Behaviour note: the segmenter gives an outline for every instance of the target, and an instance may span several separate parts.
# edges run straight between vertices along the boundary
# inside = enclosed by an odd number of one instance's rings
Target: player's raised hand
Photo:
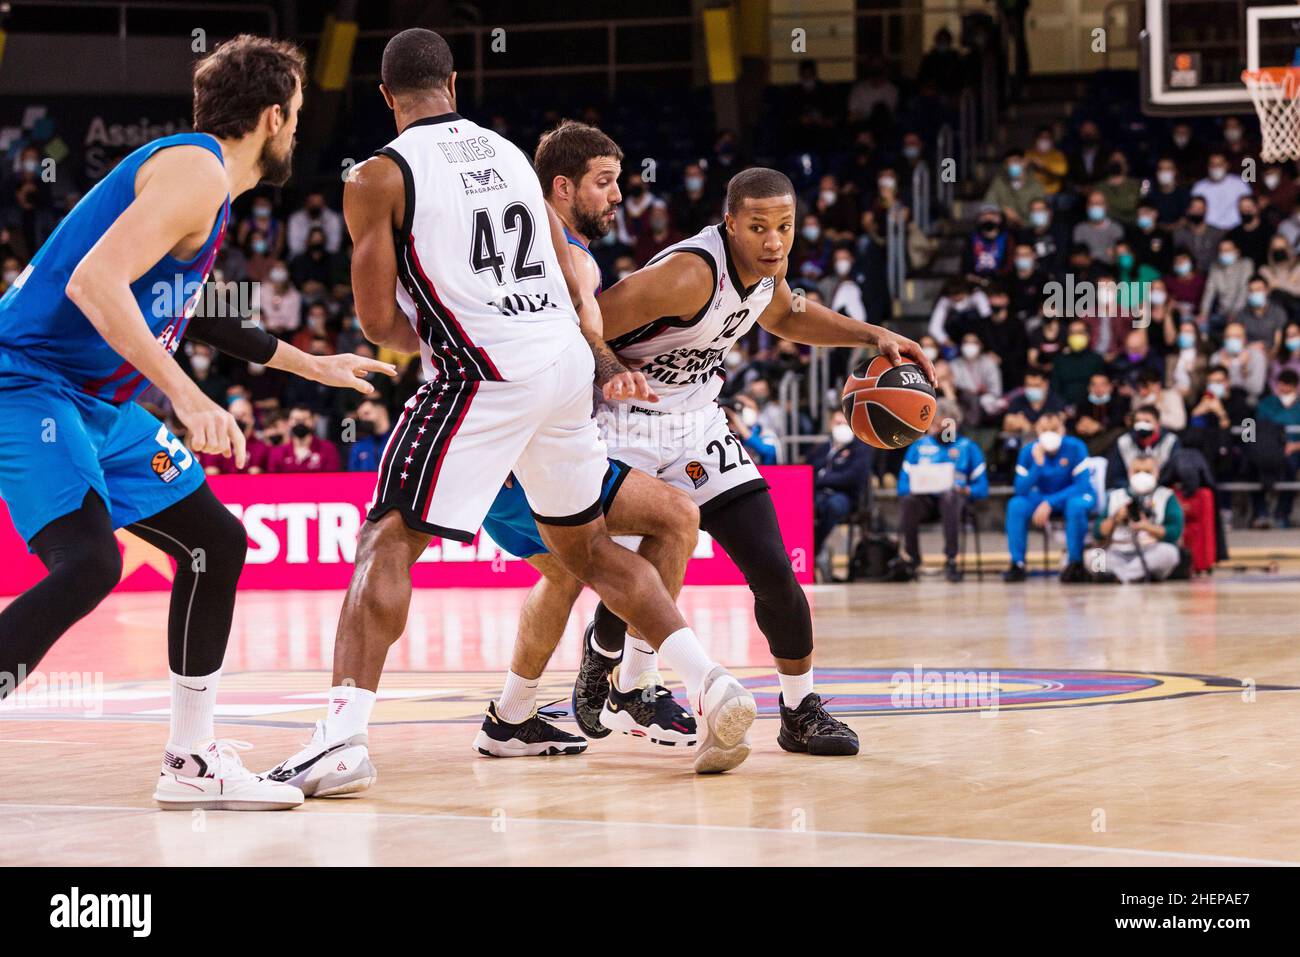
[[[216,454],[225,457],[233,456],[238,469],[243,469],[246,459],[246,440],[236,420],[227,410],[220,407],[201,393],[195,388],[195,397],[174,406],[177,417],[186,426],[188,433],[188,445],[195,452]]]
[[[876,345],[880,352],[896,366],[910,361],[916,364],[923,372],[932,385],[936,383],[936,374],[933,365],[917,342],[888,330],[882,330],[877,338]]]
[[[638,371],[629,371],[625,370],[607,380],[601,388],[606,401],[635,400],[658,402],[658,396],[651,387],[645,375]]]
[[[379,373],[392,377],[397,376],[397,368],[391,364],[349,353],[315,357],[315,373],[312,377],[317,381],[330,386],[351,388],[363,394],[369,395],[374,392],[374,386],[364,378],[372,373]]]

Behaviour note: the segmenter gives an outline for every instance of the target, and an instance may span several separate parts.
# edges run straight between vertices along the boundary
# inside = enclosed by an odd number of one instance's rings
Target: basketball
[[[906,447],[926,433],[935,413],[937,404],[934,390],[919,367],[911,363],[893,367],[886,357],[878,355],[868,362],[860,364],[848,378],[842,391],[842,408],[855,435],[867,444],[880,449],[897,449]]]

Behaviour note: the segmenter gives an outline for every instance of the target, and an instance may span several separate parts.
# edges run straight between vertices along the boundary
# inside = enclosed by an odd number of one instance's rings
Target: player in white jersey
[[[315,797],[364,790],[376,780],[366,732],[387,650],[404,629],[411,593],[410,569],[435,535],[470,542],[510,473],[520,480],[545,546],[568,570],[624,615],[684,679],[700,725],[695,765],[699,772],[725,771],[743,762],[750,749],[745,735],[757,712],[753,697],[704,651],[649,562],[610,540],[601,509],[608,462],[592,416],[593,352],[578,324],[594,338],[601,336],[600,313],[590,289],[582,288],[558,219],[550,212],[528,158],[512,143],[456,113],[455,74],[446,40],[431,31],[411,28],[391,38],[383,53],[381,91],[400,132],[376,157],[354,167],[344,192],[344,214],[354,245],[352,279],[358,317],[369,340],[420,354],[429,380],[408,402],[384,450],[372,507],[358,541],[354,572],[339,620],[328,711],[308,746],[269,773]]]
[[[859,744],[853,730],[827,713],[813,683],[811,614],[803,591],[795,578],[766,484],[715,401],[725,378],[724,361],[728,350],[757,322],[774,335],[801,343],[830,346],[873,345],[894,362],[916,361],[933,380],[933,370],[918,344],[885,329],[846,318],[816,303],[795,299],[785,279],[794,228],[796,194],[788,178],[776,170],[753,168],[737,174],[728,184],[725,221],[661,252],[645,267],[602,293],[599,299],[608,340],[625,362],[643,372],[661,399],[652,409],[633,400],[602,403],[597,416],[611,455],[688,492],[701,509],[701,525],[739,566],[754,594],[756,618],[774,656],[782,690],[779,744],[786,750],[819,754],[857,754]],[[611,651],[622,643],[623,624],[603,605],[596,610],[595,643]],[[580,684],[589,670],[585,659]]]
[[[562,637],[576,599],[584,587],[542,544],[521,487],[512,482],[500,491],[483,526],[497,544],[532,564],[544,576],[530,591],[520,611],[519,630],[502,693],[490,706],[473,745],[480,754],[498,757],[583,753],[587,741],[564,733],[536,712],[536,692],[541,676]],[[594,126],[567,120],[543,135],[532,159],[547,201],[560,219],[583,287],[598,293],[602,275],[588,244],[609,233],[621,195],[618,186],[623,151],[606,135]],[[638,552],[654,565],[670,594],[675,598],[681,587],[686,565],[698,541],[698,510],[687,494],[619,461],[611,460],[603,506],[611,535],[639,536]],[[638,681],[623,688],[617,687],[619,655],[599,656],[604,671],[614,671],[614,681],[604,680],[598,696],[574,703],[574,716],[585,734],[599,739],[614,730],[664,746],[694,746],[697,738],[696,720],[678,704],[656,670],[643,668],[638,653],[652,659],[655,652],[641,639],[631,635],[625,655]],[[596,336],[592,344],[597,356],[596,384],[611,395],[606,380],[633,376],[644,389],[644,375],[627,372],[603,340]]]

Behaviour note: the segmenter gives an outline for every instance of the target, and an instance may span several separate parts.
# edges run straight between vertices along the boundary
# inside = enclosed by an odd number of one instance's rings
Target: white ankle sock
[[[173,672],[170,676],[171,700],[169,743],[184,748],[197,751],[215,737],[213,718],[221,669],[204,676],[182,676]]]
[[[507,674],[503,690],[497,701],[497,714],[504,721],[510,724],[518,724],[530,716],[535,708],[540,679],[526,679],[510,670]]]
[[[699,692],[704,680],[712,669],[718,666],[703,648],[694,632],[689,628],[682,628],[668,636],[660,646],[659,655],[681,678],[686,686],[689,698],[693,704],[697,702]]]
[[[352,686],[337,686],[331,688],[325,721],[325,731],[326,743],[337,743],[357,734],[366,732],[371,713],[377,698],[376,692]]]
[[[618,670],[617,689],[625,693],[634,689],[640,679],[646,672],[656,670],[657,658],[655,650],[646,642],[629,634],[624,647],[623,658]]]
[[[813,671],[811,667],[804,675],[789,675],[777,673],[782,691],[782,696],[786,709],[797,709],[806,697],[814,691],[814,682]]]

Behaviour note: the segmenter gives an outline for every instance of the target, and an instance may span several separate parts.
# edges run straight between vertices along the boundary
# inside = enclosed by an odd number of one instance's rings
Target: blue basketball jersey
[[[159,150],[178,145],[199,145],[223,159],[218,141],[207,133],[186,133],[160,138],[130,153],[69,212],[0,301],[0,374],[19,373],[42,379],[58,376],[81,392],[117,404],[131,400],[149,385],[143,376],[112,349],[65,293],[70,276],[89,250],[135,199],[135,179],[140,166]],[[229,217],[229,195],[215,215],[210,234],[198,254],[185,262],[167,255],[130,286],[159,345],[173,354],[197,305],[221,243]]]
[[[599,277],[601,273],[599,266],[589,248],[579,237],[569,230],[568,226],[562,224],[563,231],[566,239],[570,245],[574,245],[581,249],[590,257],[597,267],[597,276]],[[602,281],[598,278],[594,294],[601,292],[603,285]]]

